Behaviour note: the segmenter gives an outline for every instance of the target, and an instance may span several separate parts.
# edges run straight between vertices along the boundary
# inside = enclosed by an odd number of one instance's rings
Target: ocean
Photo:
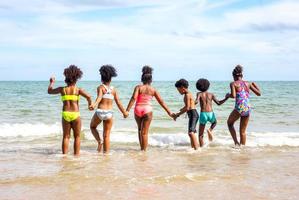
[[[257,82],[261,89],[263,96],[257,97],[251,92],[251,102],[253,110],[247,131],[247,146],[239,148],[235,147],[226,125],[226,121],[234,106],[234,101],[231,99],[221,106],[214,105],[214,111],[217,117],[218,124],[214,132],[214,141],[209,143],[205,134],[206,145],[198,151],[191,150],[187,133],[187,117],[183,115],[176,122],[169,118],[161,107],[154,101],[154,115],[149,136],[149,147],[147,152],[140,152],[138,142],[137,129],[132,108],[128,119],[123,119],[115,104],[114,124],[111,135],[111,152],[106,155],[96,153],[97,145],[89,129],[89,124],[94,111],[89,111],[85,99],[81,97],[80,106],[81,116],[83,124],[81,138],[81,154],[78,158],[72,155],[73,150],[70,144],[70,154],[64,157],[61,153],[61,141],[62,137],[61,118],[61,111],[62,105],[59,95],[47,95],[48,81],[9,81],[0,83],[0,199],[114,199],[276,199],[298,199],[299,191],[297,186],[299,182],[299,102],[299,82]],[[171,111],[178,112],[183,105],[183,97],[179,94],[174,86],[174,82],[154,82],[154,87],[158,90]],[[134,88],[139,82],[119,81],[111,83],[118,91],[122,103],[126,107]],[[211,82],[210,91],[216,95],[221,100],[229,90],[229,82]],[[80,81],[77,86],[84,88],[91,95],[94,101],[96,97],[96,89],[100,82],[92,81]],[[195,82],[190,82],[190,89],[196,96]],[[55,86],[64,86],[63,82],[58,81]],[[98,130],[102,131],[101,124]]]

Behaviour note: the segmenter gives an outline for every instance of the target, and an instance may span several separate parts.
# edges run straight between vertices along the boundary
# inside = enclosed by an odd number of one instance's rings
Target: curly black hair
[[[112,77],[116,77],[117,76],[117,72],[115,68],[111,65],[103,65],[99,70],[101,77],[102,82],[106,83],[111,81]]]
[[[196,87],[199,91],[204,92],[208,90],[210,85],[210,82],[206,79],[202,78],[198,80],[196,84]]]
[[[175,84],[175,87],[178,88],[185,87],[183,88],[188,88],[189,86],[189,85],[188,81],[184,79],[182,79],[178,80]]]
[[[241,65],[237,65],[234,69],[232,73],[233,76],[236,77],[242,77],[243,75],[243,67]]]
[[[75,65],[70,65],[69,67],[64,69],[65,82],[68,84],[73,84],[77,82],[77,80],[81,78],[83,74],[83,73],[80,68],[79,68]]]
[[[143,83],[144,84],[150,84],[152,81],[152,76],[153,68],[149,67],[151,66],[145,65],[142,69],[142,73],[141,80]]]

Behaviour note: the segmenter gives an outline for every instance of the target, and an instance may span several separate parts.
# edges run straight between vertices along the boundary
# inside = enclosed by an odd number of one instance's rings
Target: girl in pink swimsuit
[[[139,94],[137,97],[137,98],[134,111],[135,115],[138,115],[136,116],[141,117],[148,113],[152,112],[152,106],[151,101],[153,96],[146,94]]]
[[[152,73],[153,69],[148,66],[144,66],[142,70],[142,75],[141,80],[143,84],[135,87],[132,97],[127,107],[127,111],[128,113],[136,101],[134,112],[135,114],[135,118],[138,128],[138,132],[140,147],[142,151],[146,151],[148,143],[148,131],[151,123],[152,117],[152,106],[151,101],[154,96],[162,108],[166,111],[169,116],[173,118],[174,114],[170,112],[170,111],[162,99],[160,95],[156,89],[151,86],[152,80]]]
[[[262,95],[259,88],[254,82],[250,83],[248,82],[243,80],[243,70],[242,66],[238,65],[237,65],[233,71],[232,73],[234,80],[235,81],[230,83],[231,90],[230,97],[235,99],[235,107],[233,111],[231,113],[227,121],[228,127],[235,144],[236,145],[245,145],[246,141],[246,130],[249,120],[251,108],[249,102],[250,95],[249,94],[249,90],[251,90],[258,96]],[[234,124],[240,117],[240,143],[238,140],[236,134],[235,127],[234,129]]]

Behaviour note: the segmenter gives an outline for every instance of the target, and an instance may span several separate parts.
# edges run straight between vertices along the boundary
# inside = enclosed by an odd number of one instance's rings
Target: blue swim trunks
[[[212,123],[216,122],[216,117],[214,113],[215,112],[201,112],[200,115],[200,124],[204,125],[208,122]]]

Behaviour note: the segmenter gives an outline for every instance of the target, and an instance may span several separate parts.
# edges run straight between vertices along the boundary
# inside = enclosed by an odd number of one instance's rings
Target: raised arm
[[[92,101],[91,97],[87,92],[80,88],[79,91],[79,95],[83,96],[85,99],[86,97],[86,99],[88,103],[88,107],[91,111],[92,110],[91,107],[92,109],[91,104],[92,106]]]
[[[119,98],[118,93],[116,90],[114,90],[115,92],[114,98],[117,105],[119,109],[123,114],[124,118],[128,117],[128,113],[124,108]]]
[[[253,82],[250,84],[250,88],[257,96],[261,96],[261,92],[259,87]]]
[[[218,105],[222,105],[226,100],[227,102],[227,98],[228,99],[230,95],[226,95],[224,99],[219,101],[213,93],[212,98],[212,100]]]
[[[126,110],[128,113],[134,104],[137,98],[139,90],[139,86],[136,86],[133,93],[131,98],[127,106]]]
[[[171,112],[167,106],[158,92],[158,91],[155,90],[154,95],[156,99],[162,108],[166,111],[168,115],[172,117],[172,113]]]
[[[53,88],[54,86],[55,81],[55,77],[51,77],[49,81],[50,81],[48,88],[48,94],[57,94],[61,93],[62,89],[62,87]]]

